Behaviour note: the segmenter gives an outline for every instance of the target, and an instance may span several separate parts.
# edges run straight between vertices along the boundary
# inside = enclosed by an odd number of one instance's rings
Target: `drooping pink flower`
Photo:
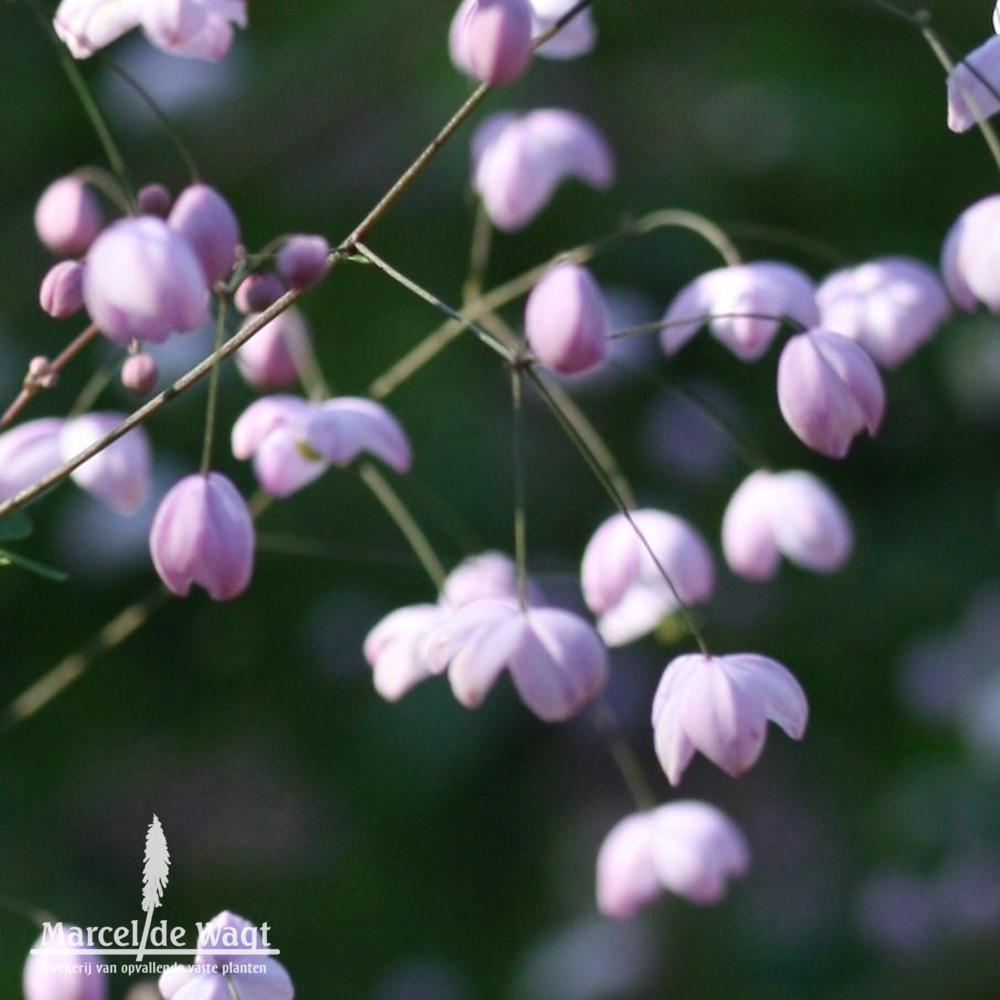
[[[661,342],[664,352],[669,356],[680,350],[702,326],[707,325],[711,333],[739,358],[746,361],[756,360],[766,352],[785,318],[804,327],[815,326],[819,321],[814,286],[810,278],[797,268],[780,262],[758,261],[718,269],[702,274],[677,294],[664,315]]]
[[[600,366],[607,354],[608,322],[604,300],[599,287],[588,269],[573,263],[562,263],[549,270],[531,291],[526,302],[524,327],[528,344],[541,363],[561,374],[578,374]]]
[[[957,65],[947,78],[948,126],[953,132],[964,132],[975,126],[977,113],[982,120],[991,117],[1000,109],[1000,44],[1000,37],[995,35],[970,53]]]
[[[662,619],[678,609],[677,595],[687,605],[699,604],[710,596],[714,582],[714,566],[709,548],[699,533],[683,519],[662,511],[648,509],[631,512],[631,523],[623,514],[616,514],[600,526],[586,547],[582,562],[581,579],[585,602],[598,617],[598,630],[610,646],[625,644],[653,630]]]
[[[0,502],[5,501],[61,465],[59,438],[63,422],[60,418],[40,418],[19,425],[0,434]]]
[[[449,32],[449,48],[452,61],[456,67],[480,81],[495,85],[508,83],[523,75],[531,61],[532,51],[532,12],[527,0],[463,0],[452,20]]]
[[[199,934],[195,964],[191,966],[174,965],[166,969],[159,977],[158,986],[164,1000],[228,1000],[235,993],[243,1000],[294,1000],[294,988],[288,973],[282,964],[265,951],[274,945],[267,939],[267,931],[258,930],[249,920],[224,910],[204,926]]]
[[[726,561],[735,572],[749,579],[759,581],[771,579],[777,571],[782,556],[800,567],[822,573],[831,573],[839,569],[850,556],[853,546],[853,532],[847,513],[837,498],[822,481],[810,473],[802,471],[773,473],[761,470],[753,473],[743,482],[731,498],[723,517],[722,542]]]
[[[54,18],[55,31],[76,59],[87,58],[128,31],[141,26],[151,42],[170,54],[217,61],[224,57],[232,41],[233,25],[246,27],[246,0],[62,0]]]
[[[364,451],[377,457],[399,473],[407,472],[411,461],[410,445],[402,427],[384,407],[370,400],[353,397],[341,397],[314,404],[298,397],[274,395],[253,402],[237,420],[232,429],[232,447],[234,455],[241,460],[253,459],[254,472],[261,486],[274,496],[288,496],[322,474],[329,465],[347,466]]]
[[[885,368],[894,368],[905,360],[950,317],[951,308],[947,293],[937,273],[921,261],[904,257],[884,257],[852,268],[838,271],[826,278],[817,291],[821,327],[847,336],[859,343],[878,364]]]
[[[218,472],[186,476],[168,492],[157,509],[150,533],[150,550],[156,571],[169,589],[182,597],[187,595],[193,583],[203,587],[214,600],[229,600],[241,594],[249,585],[253,570],[255,535],[252,519],[244,499],[229,479]]]
[[[190,245],[157,217],[124,218],[108,226],[98,237],[89,251],[84,282],[84,298],[88,313],[104,335],[122,347],[127,347],[132,338],[160,343],[175,331],[192,331],[202,326],[207,317],[208,289],[202,266]]]
[[[975,311],[978,302],[983,302],[994,314],[1000,312],[1000,195],[991,195],[976,202],[964,210],[950,229],[942,247],[941,270],[948,290],[956,304],[965,311]]]
[[[69,943],[74,940],[74,931],[83,934],[78,928],[64,928],[59,924],[60,931],[51,935],[44,934],[36,942],[25,963],[22,982],[24,1000],[106,1000],[108,993],[107,978],[91,955],[66,954],[64,950],[75,947]]]
[[[79,178],[70,175],[54,182],[47,187],[37,203],[34,216],[35,229],[40,240],[52,252],[64,257],[76,257],[85,254],[101,229],[102,219],[99,205],[93,193]]]
[[[46,313],[54,318],[65,318],[79,311],[84,304],[83,293],[84,265],[74,260],[65,260],[57,263],[46,273],[40,286],[39,301],[42,308]]]
[[[744,876],[749,869],[750,855],[746,840],[736,824],[715,807],[696,800],[680,800],[649,811],[631,814],[614,826],[603,842],[597,858],[597,906],[602,913],[616,919],[628,919],[666,890],[702,905],[715,903],[725,895],[728,878]]]
[[[299,365],[309,347],[309,333],[302,313],[292,305],[264,326],[236,352],[236,361],[239,372],[250,385],[259,390],[270,390],[290,387],[299,377]]]
[[[326,274],[330,267],[330,246],[326,238],[318,235],[296,234],[287,239],[278,251],[275,260],[276,272],[289,288],[303,290],[312,286]]]
[[[136,510],[145,499],[149,489],[151,462],[151,450],[147,433],[142,426],[137,426],[73,471],[70,476],[76,484],[121,513],[128,514]],[[65,421],[60,431],[59,440],[61,460],[68,461],[102,438],[125,420],[125,414],[113,412],[85,413]]]
[[[563,610],[551,608],[520,609],[515,602],[507,600],[479,600],[466,605],[449,617],[429,638],[429,654],[433,670],[447,667],[452,690],[459,702],[470,709],[479,706],[501,673],[507,669],[522,701],[537,716],[547,722],[564,721],[578,712],[604,685],[608,663],[607,649],[594,629],[581,618]]]
[[[496,551],[489,551],[466,558],[449,573],[442,586],[439,601],[440,605],[452,611],[474,601],[488,599],[516,599],[518,588],[516,563],[509,555]],[[528,578],[526,598],[530,606],[543,604],[543,596],[537,585]]]
[[[873,436],[878,430],[885,412],[885,391],[877,369],[866,351],[851,339],[824,329],[816,328],[791,338],[786,344],[779,359],[777,387],[779,406],[785,421],[800,440],[812,449],[830,457],[841,458],[845,456],[854,437],[865,429]]]
[[[575,177],[598,189],[607,189],[613,180],[614,166],[611,150],[595,126],[577,113],[548,107],[520,116],[503,112],[488,118],[477,130],[472,139],[473,187],[480,196],[491,220],[500,230],[515,231],[527,225],[549,201],[558,185],[567,177]]]
[[[592,11],[589,7],[580,11],[550,39],[536,50],[537,55],[553,59],[570,59],[588,53],[593,49],[596,38],[596,30],[593,22]],[[575,4],[578,0],[529,0],[533,22],[532,37],[536,38],[547,30]]]
[[[808,707],[804,692],[791,673],[777,661],[760,655],[746,653],[721,656],[689,654],[676,657],[666,668],[654,697],[652,716],[656,754],[671,784],[676,786],[697,750],[730,775],[736,778],[755,764],[763,750],[768,719],[778,724],[792,739],[802,738],[808,720]]]
[[[230,205],[217,190],[205,184],[194,184],[183,190],[175,202],[167,218],[167,225],[192,247],[201,265],[209,285],[227,278],[233,268],[240,237],[239,223]]]

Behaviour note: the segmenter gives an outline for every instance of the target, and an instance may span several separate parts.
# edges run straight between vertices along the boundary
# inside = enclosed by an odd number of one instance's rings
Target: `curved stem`
[[[604,741],[633,799],[640,810],[649,810],[655,808],[658,803],[656,797],[647,781],[634,751],[622,733],[616,717],[605,700],[599,699],[592,704],[590,714],[593,725]]]
[[[511,379],[513,422],[512,442],[514,483],[514,544],[518,601],[522,612],[528,609],[527,564],[526,506],[525,460],[523,438],[523,390],[521,370],[515,364],[511,369]]]

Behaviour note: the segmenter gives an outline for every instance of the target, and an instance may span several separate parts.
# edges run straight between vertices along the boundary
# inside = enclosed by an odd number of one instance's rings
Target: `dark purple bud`
[[[139,213],[143,215],[151,215],[166,219],[170,212],[172,204],[172,198],[168,189],[163,185],[155,183],[143,186],[137,193],[137,202]]]
[[[239,311],[246,315],[263,311],[271,305],[284,293],[285,289],[280,280],[274,274],[252,274],[243,280],[235,292],[234,303]]]
[[[277,253],[276,266],[279,275],[291,289],[302,290],[311,286],[321,279],[329,268],[330,245],[325,238],[315,235],[297,235],[289,238]]]

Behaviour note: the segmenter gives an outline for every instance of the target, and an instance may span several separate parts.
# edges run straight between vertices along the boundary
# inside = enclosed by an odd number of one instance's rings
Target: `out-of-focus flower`
[[[582,587],[586,604],[598,617],[598,630],[609,645],[621,645],[652,631],[664,617],[678,609],[678,597],[687,605],[699,604],[710,596],[714,581],[714,566],[709,548],[699,533],[684,520],[669,513],[647,509],[630,513],[629,518],[617,513],[599,527],[585,549],[581,572]]]
[[[246,0],[63,0],[54,16],[55,31],[76,59],[87,58],[128,31],[141,26],[149,41],[172,55],[213,60],[222,60],[232,42],[233,25],[246,27]]]
[[[253,570],[255,535],[252,519],[244,499],[229,479],[216,472],[186,476],[168,492],[158,507],[150,533],[150,550],[156,571],[169,589],[180,596],[187,596],[193,582],[203,587],[214,600],[229,600],[241,594],[249,585]]]
[[[528,0],[463,0],[452,20],[449,32],[449,48],[452,61],[456,67],[480,81],[494,85],[508,83],[523,75],[530,63],[532,54],[532,12]]]
[[[600,848],[597,863],[597,906],[605,915],[618,919],[629,919],[666,889],[702,905],[714,903],[725,895],[728,879],[745,875],[750,865],[749,847],[739,828],[717,808],[700,801],[680,800],[649,811],[630,814],[613,827]]]
[[[83,292],[84,265],[74,260],[64,260],[54,265],[45,275],[40,286],[39,301],[43,310],[54,318],[65,318],[77,312],[84,305]]]
[[[280,279],[275,275],[267,273],[249,275],[241,282],[234,295],[234,304],[239,311],[247,315],[264,311],[278,299],[284,292],[285,288]]]
[[[73,176],[66,176],[52,183],[43,193],[36,206],[34,217],[36,233],[43,244],[54,253],[68,257],[82,256],[86,252],[101,229],[102,219],[100,208],[94,195],[82,181]]]
[[[775,473],[760,470],[747,477],[733,495],[725,511],[722,528],[722,543],[726,560],[733,571],[749,579],[760,581],[771,579],[777,572],[782,555],[799,567],[822,573],[831,573],[841,568],[851,554],[853,543],[853,532],[847,513],[832,491],[814,475],[803,471]]]
[[[162,342],[174,331],[192,331],[202,326],[207,316],[208,289],[202,266],[190,244],[157,217],[123,218],[104,230],[95,241],[89,252],[84,280],[84,300],[91,318],[105,336],[124,348],[134,339]]]
[[[41,418],[20,424],[0,435],[0,502],[13,496],[59,466],[61,462],[59,438],[63,422],[60,418]]]
[[[880,366],[893,369],[903,362],[950,317],[951,307],[947,293],[937,273],[921,261],[904,257],[886,257],[836,272],[825,279],[817,291],[821,327],[847,336],[859,343]]]
[[[604,301],[599,287],[588,269],[573,263],[562,263],[548,271],[534,287],[526,302],[524,327],[527,340],[533,352],[543,364],[562,374],[578,374],[599,366],[606,358],[608,325]]]
[[[69,928],[52,935],[44,934],[35,944],[25,964],[23,974],[23,1000],[106,1000],[108,993],[106,976],[99,970],[97,961],[87,961],[93,956],[58,954],[60,950],[70,948],[74,930],[83,933],[75,928]]]
[[[241,1000],[294,1000],[294,988],[287,971],[274,957],[264,952],[270,945],[263,943],[266,937],[249,920],[224,910],[206,924],[199,934],[196,962],[193,966],[172,966],[161,974],[158,985],[164,1000],[227,1000],[232,994],[230,982]],[[259,949],[261,954],[247,953],[247,949]]]
[[[997,235],[1000,231],[1000,195],[991,195],[976,202],[964,210],[949,230],[942,248],[941,268],[947,289],[958,306],[966,311],[973,311],[980,301],[995,313],[1000,312],[1000,240]]]
[[[140,215],[151,215],[161,218],[166,219],[169,215],[173,200],[170,191],[163,185],[156,182],[142,186],[136,193],[137,208]]]
[[[148,494],[152,451],[144,427],[136,426],[72,472],[71,477],[76,484],[123,514],[132,513],[143,501]],[[125,414],[112,412],[85,413],[65,421],[58,436],[62,461],[70,460],[118,426],[125,418]]]
[[[411,452],[407,437],[396,419],[381,405],[363,398],[341,397],[314,404],[299,397],[274,395],[256,401],[238,418],[232,429],[232,451],[239,460],[253,459],[254,472],[261,486],[274,496],[288,496],[322,474],[329,465],[347,466],[365,450],[402,474],[410,468]]]
[[[240,236],[239,224],[230,205],[215,189],[203,184],[195,184],[182,191],[170,211],[167,222],[171,229],[186,240],[197,256],[209,286],[228,277],[233,267]]]
[[[465,559],[450,572],[442,585],[439,602],[444,607],[453,610],[477,600],[510,598],[516,600],[518,587],[516,563],[507,554],[496,551],[488,551]],[[532,580],[528,578],[526,597],[529,605],[540,605],[543,601],[542,593]]]
[[[876,366],[864,349],[848,337],[823,329],[817,328],[791,338],[784,347],[779,360],[777,385],[779,408],[788,425],[803,443],[824,455],[839,458],[845,457],[854,437],[865,429],[873,436],[882,422],[885,408],[885,391]]]
[[[690,654],[677,657],[667,666],[654,697],[652,717],[656,753],[671,785],[677,785],[697,750],[730,775],[736,778],[755,764],[763,750],[768,719],[778,724],[793,739],[803,737],[809,715],[805,693],[791,673],[777,661],[754,653],[717,656]]]
[[[140,352],[129,356],[122,365],[121,380],[124,387],[137,396],[145,395],[153,389],[159,377],[159,369],[157,363],[149,354]]]
[[[664,314],[660,345],[668,356],[677,352],[702,326],[707,325],[713,335],[742,360],[755,360],[765,353],[785,318],[804,327],[815,326],[819,320],[813,282],[801,270],[780,262],[761,261],[716,269],[701,275],[679,292]]]
[[[992,23],[995,33],[1000,34],[1000,0],[998,0],[993,13]]]
[[[1000,111],[1000,99],[997,95],[1000,91],[1000,38],[994,36],[970,53],[957,65],[947,78],[948,126],[954,132],[963,132],[975,126],[977,116],[982,119],[988,118]]]
[[[515,602],[507,600],[478,600],[461,608],[429,636],[428,646],[432,669],[441,670],[448,666],[451,687],[458,701],[470,709],[479,706],[504,669],[508,670],[520,697],[527,707],[543,721],[554,722],[569,719],[597,694],[606,679],[608,661],[607,650],[595,630],[581,618],[561,609],[543,608],[520,609]]]
[[[473,187],[480,196],[491,220],[500,230],[513,231],[526,226],[548,202],[558,185],[568,177],[576,177],[598,189],[607,189],[613,180],[614,166],[611,152],[605,140],[595,126],[577,113],[548,107],[520,116],[505,112],[489,117],[478,129],[472,139]]]
[[[236,352],[236,361],[239,372],[250,385],[261,390],[285,388],[295,383],[299,375],[298,363],[309,348],[309,334],[304,318],[299,310],[291,306],[264,326]]]
[[[330,266],[330,247],[328,241],[321,235],[299,235],[290,236],[277,252],[275,264],[279,277],[292,289],[303,290],[312,286],[326,274]]]
[[[586,8],[579,12],[550,39],[536,50],[538,55],[554,59],[569,59],[588,53],[593,49],[596,38],[596,31],[593,22],[591,8]],[[536,38],[547,30],[575,4],[578,0],[529,0],[533,22],[532,37]]]

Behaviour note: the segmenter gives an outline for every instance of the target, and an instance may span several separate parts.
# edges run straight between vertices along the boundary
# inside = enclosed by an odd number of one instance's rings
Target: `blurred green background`
[[[142,842],[153,812],[161,819],[173,860],[161,916],[185,927],[227,908],[269,925],[301,997],[385,1000],[880,997],[995,997],[1000,988],[1000,601],[997,595],[1000,342],[992,316],[957,318],[888,381],[890,411],[882,433],[839,464],[808,453],[783,426],[774,401],[775,352],[747,367],[702,335],[669,364],[648,343],[614,384],[580,386],[577,399],[608,439],[643,502],[688,516],[717,547],[721,512],[748,467],[672,386],[710,398],[773,464],[817,471],[850,506],[859,547],[848,569],[828,580],[786,568],[768,588],[739,583],[724,569],[702,621],[715,650],[755,649],[786,662],[808,690],[813,716],[801,746],[773,732],[759,766],[735,783],[698,760],[679,792],[719,804],[746,830],[754,853],[753,873],[712,910],[667,897],[626,926],[599,919],[593,905],[593,861],[604,833],[633,806],[588,718],[548,728],[527,714],[504,682],[475,714],[457,707],[444,683],[428,683],[392,706],[375,695],[360,649],[366,631],[395,606],[434,599],[432,590],[392,524],[351,472],[336,471],[264,516],[255,583],[238,602],[175,601],[37,715],[0,738],[0,997],[19,997],[21,966],[36,933],[18,903],[82,924],[115,925],[140,917]],[[962,208],[997,188],[996,171],[980,138],[946,131],[942,72],[916,29],[861,0],[597,1],[598,48],[574,63],[537,62],[528,77],[491,96],[472,124],[495,110],[561,104],[593,117],[618,156],[618,182],[608,195],[570,184],[527,230],[496,239],[488,278],[496,283],[644,212],[670,206],[701,212],[728,228],[747,257],[789,259],[819,278],[840,262],[902,252],[936,263],[943,235]],[[452,0],[292,0],[250,4],[250,24],[220,66],[168,60],[134,36],[109,51],[158,98],[209,181],[234,204],[250,248],[293,230],[343,238],[471,89],[446,58]],[[0,9],[0,391],[12,398],[30,356],[56,353],[78,327],[42,316],[35,292],[50,259],[32,234],[32,205],[49,181],[103,155],[28,4],[18,0]],[[512,548],[512,485],[509,379],[490,352],[462,340],[387,400],[414,442],[414,473],[397,485],[449,565],[476,548]],[[38,530],[22,551],[71,570],[62,586],[9,569],[0,574],[0,702],[7,703],[152,584],[141,524],[105,518],[92,499],[68,485],[31,508]],[[302,302],[324,370],[338,392],[358,394],[440,318],[372,269],[343,266]],[[561,602],[576,602],[579,553],[612,506],[540,404],[525,410],[530,568]],[[467,126],[371,235],[375,250],[448,301],[459,303],[472,229]],[[718,260],[690,234],[663,233],[601,257],[593,267],[603,285],[626,291],[641,318],[657,318],[678,288]],[[101,57],[81,65],[119,139],[135,181],[185,185],[184,166],[167,136]],[[609,696],[661,796],[672,796],[652,756],[647,706],[664,663],[689,645],[646,640],[614,656]],[[165,487],[198,464],[203,385],[149,423]],[[925,4],[958,54],[980,44],[990,32],[988,0]],[[28,415],[61,414],[111,352],[95,346]],[[221,405],[224,428],[255,396],[227,369]],[[250,471],[230,458],[220,432],[216,463],[250,493]],[[123,409],[129,401],[112,386],[100,406]]]

